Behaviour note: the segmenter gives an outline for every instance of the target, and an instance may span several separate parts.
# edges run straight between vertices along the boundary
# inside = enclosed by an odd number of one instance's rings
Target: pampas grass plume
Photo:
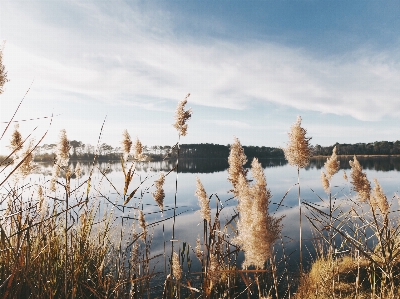
[[[124,160],[126,161],[129,155],[132,145],[131,137],[130,136],[127,130],[125,129],[123,132],[122,137],[123,135],[122,144],[122,148],[124,156]]]
[[[163,211],[165,194],[163,187],[165,180],[165,176],[163,172],[161,172],[158,180],[155,181],[156,192],[152,194],[154,199],[158,205],[161,211]]]
[[[301,123],[302,119],[299,115],[296,122],[292,125],[291,130],[288,134],[289,136],[289,142],[284,150],[285,157],[289,164],[293,166],[297,166],[298,168],[302,168],[306,167],[309,163],[312,153],[312,147],[310,143],[311,138],[307,137],[306,138],[307,130],[301,127]]]
[[[351,184],[353,185],[353,189],[358,193],[358,199],[362,202],[364,202],[370,199],[371,188],[370,183],[367,178],[366,173],[363,172],[360,164],[355,155],[354,154],[354,159],[352,162],[350,159],[349,163],[351,167],[351,177],[352,179]]]
[[[175,252],[173,252],[172,261],[172,273],[176,280],[180,280],[182,276],[182,270],[181,268],[178,254]]]
[[[177,130],[180,136],[186,136],[188,126],[186,122],[190,119],[192,114],[192,110],[191,109],[185,110],[185,105],[187,104],[187,100],[190,95],[190,93],[188,93],[184,100],[180,101],[176,109],[175,118],[175,122],[173,125]]]
[[[329,181],[335,173],[336,174],[339,170],[340,166],[340,162],[337,160],[336,147],[336,145],[333,149],[333,151],[331,157],[327,159],[327,160],[324,165],[324,166],[326,170],[326,176]]]
[[[208,221],[209,223],[211,220],[211,210],[209,204],[209,198],[208,198],[205,190],[199,178],[197,176],[196,178],[196,190],[195,194],[198,198],[200,209],[201,218]]]
[[[246,176],[246,172],[242,166],[247,162],[247,158],[241,145],[239,139],[235,137],[233,143],[230,147],[230,153],[228,159],[229,166],[228,171],[229,176],[228,180],[232,183],[234,195],[238,197],[238,181],[240,176]]]

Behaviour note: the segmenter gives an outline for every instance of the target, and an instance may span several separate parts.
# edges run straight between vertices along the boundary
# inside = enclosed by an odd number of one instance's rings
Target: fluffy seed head
[[[200,209],[201,218],[208,221],[209,223],[211,220],[211,210],[209,204],[209,200],[207,196],[206,192],[199,178],[197,176],[196,178],[196,190],[195,194],[198,198]]]
[[[159,179],[155,181],[156,192],[152,194],[161,211],[163,211],[163,206],[165,195],[165,193],[163,187],[165,180],[165,176],[163,172],[161,172],[160,175]]]
[[[23,159],[23,162],[18,169],[18,173],[24,178],[25,177],[31,173],[35,166],[33,152],[32,153],[33,145],[33,141],[32,139],[24,149],[20,159]]]
[[[321,182],[323,187],[325,191],[325,192],[329,194],[330,192],[330,184],[326,174],[323,172],[321,172]]]
[[[19,151],[22,147],[22,136],[19,131],[19,126],[17,123],[14,128],[14,132],[13,133],[10,141],[10,145],[12,150]]]
[[[192,110],[191,109],[185,110],[185,105],[187,104],[187,100],[190,95],[190,93],[188,93],[184,100],[180,101],[176,109],[175,118],[175,122],[173,125],[177,130],[180,136],[186,136],[188,126],[186,122],[190,119],[192,114]]]
[[[122,146],[124,156],[124,160],[127,160],[128,157],[132,146],[132,143],[131,138],[127,130],[125,128],[122,135],[123,135]]]
[[[351,177],[352,179],[351,184],[353,185],[353,189],[358,193],[358,199],[362,202],[364,202],[370,198],[371,187],[366,175],[367,174],[362,171],[362,168],[360,164],[355,155],[354,154],[354,159],[353,161],[349,161],[351,168]]]
[[[235,137],[234,139],[234,143],[230,146],[230,153],[228,159],[229,166],[228,171],[229,176],[228,179],[232,184],[233,188],[234,196],[238,196],[237,184],[240,176],[246,176],[246,172],[243,167],[243,165],[247,162],[247,158],[241,145],[239,140]]]
[[[143,231],[143,235],[142,233],[141,237],[143,240],[146,238],[147,232],[146,224],[143,211],[141,210],[139,210],[139,220],[138,218],[139,225],[142,229]]]
[[[180,265],[179,258],[178,254],[175,252],[173,252],[172,261],[172,273],[176,280],[180,280],[182,276],[182,270]]]
[[[251,172],[255,182],[251,187],[243,175],[239,176],[237,184],[238,198],[238,209],[240,217],[237,227],[240,234],[232,241],[241,247],[245,254],[245,259],[243,265],[244,268],[252,265],[258,268],[262,268],[265,262],[272,254],[271,249],[272,245],[277,239],[281,230],[281,222],[282,218],[276,218],[268,214],[268,206],[270,201],[271,195],[267,185],[262,166],[255,158],[252,163]]]
[[[336,147],[336,145],[333,149],[333,151],[331,157],[327,159],[327,160],[324,165],[324,166],[326,170],[326,176],[329,181],[335,173],[336,174],[339,170],[340,166],[340,162],[337,160]]]
[[[57,161],[59,166],[64,167],[68,165],[69,160],[69,156],[70,146],[67,137],[65,128],[60,131],[59,139],[60,137],[59,142],[57,148]]]
[[[300,168],[304,168],[309,164],[310,158],[312,155],[312,147],[310,143],[311,138],[307,137],[306,138],[307,130],[301,127],[301,122],[302,120],[300,116],[298,116],[296,123],[292,125],[291,130],[288,134],[289,136],[289,142],[284,150],[285,157],[291,166],[296,166]]]
[[[144,161],[146,158],[145,154],[144,156],[143,153],[143,146],[139,139],[137,138],[135,143],[134,152],[134,158],[139,161]]]
[[[389,206],[386,195],[384,193],[382,188],[377,179],[374,179],[375,186],[372,193],[371,198],[371,205],[378,206],[379,209],[383,215],[387,215],[388,214]]]

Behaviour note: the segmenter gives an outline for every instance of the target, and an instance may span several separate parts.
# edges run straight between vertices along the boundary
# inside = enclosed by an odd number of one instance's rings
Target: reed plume
[[[172,261],[172,273],[175,278],[175,279],[179,281],[182,277],[182,270],[181,268],[178,254],[175,252],[173,252]]]
[[[326,174],[322,171],[321,172],[321,182],[324,189],[326,193],[330,193],[330,184]]]
[[[139,225],[142,229],[142,232],[141,239],[145,240],[147,235],[147,226],[145,221],[144,214],[142,210],[139,210],[139,217],[138,219]]]
[[[237,188],[239,177],[241,176],[246,177],[246,172],[243,166],[247,161],[247,158],[241,145],[239,140],[235,136],[234,142],[230,147],[230,153],[228,159],[229,166],[228,171],[229,176],[228,180],[232,183],[234,195],[238,197],[238,188]]]
[[[11,150],[17,152],[21,149],[22,149],[23,142],[22,141],[22,136],[19,131],[19,124],[16,124],[14,128],[14,131],[11,138],[10,143]]]
[[[351,176],[352,180],[351,183],[353,186],[354,192],[355,190],[358,194],[358,198],[361,202],[365,202],[369,200],[370,198],[371,188],[369,180],[367,178],[366,173],[362,171],[362,168],[360,164],[355,155],[354,154],[354,159],[352,162],[350,159],[349,163],[351,167]]]
[[[154,199],[158,205],[161,211],[163,211],[165,194],[163,187],[165,180],[165,176],[163,172],[161,172],[158,180],[155,181],[156,192],[152,194]]]
[[[251,174],[256,182],[250,187],[245,177],[241,174],[238,179],[237,185],[238,197],[238,209],[240,217],[237,227],[239,232],[238,236],[234,239],[234,243],[238,244],[243,250],[245,254],[245,259],[243,263],[243,267],[248,267],[252,265],[259,269],[263,268],[266,260],[272,256],[272,246],[277,239],[281,230],[281,222],[282,218],[276,218],[268,214],[268,208],[270,201],[271,195],[270,191],[267,187],[266,179],[261,165],[255,157],[252,162]]]
[[[336,145],[333,149],[333,151],[331,157],[327,159],[327,160],[324,165],[326,172],[327,179],[330,180],[334,174],[335,174],[339,171],[340,165],[340,163],[337,158],[336,149]]]
[[[69,166],[68,165],[69,159],[69,155],[70,147],[69,142],[67,138],[66,131],[67,130],[63,129],[60,132],[59,142],[57,148],[57,164],[61,167]]]
[[[211,221],[211,210],[209,204],[209,198],[208,198],[205,190],[199,178],[197,176],[196,179],[196,190],[195,194],[198,198],[198,201],[200,208],[201,219],[206,220],[209,222]]]
[[[310,144],[311,137],[306,137],[307,130],[301,127],[301,122],[302,120],[300,116],[298,116],[296,123],[293,124],[289,133],[288,132],[289,138],[289,142],[284,150],[285,157],[289,164],[296,167],[301,168],[306,167],[309,163],[310,159],[312,155],[312,147]]]
[[[321,181],[324,189],[326,193],[330,194],[330,187],[331,183],[330,182],[334,174],[338,172],[340,167],[340,163],[337,159],[336,149],[336,145],[333,149],[333,150],[332,154],[330,158],[327,158],[327,160],[324,164],[325,169],[326,173],[322,172],[321,175]]]
[[[176,109],[175,118],[175,122],[173,125],[177,130],[180,136],[186,136],[187,132],[188,124],[186,123],[191,117],[192,111],[191,109],[185,110],[185,105],[187,104],[187,100],[190,95],[190,92],[185,98],[185,99],[180,102],[179,103]]]
[[[143,153],[143,146],[139,139],[137,138],[135,143],[134,150],[134,159],[136,159],[138,161],[143,161],[147,158],[146,157]]]
[[[122,135],[123,135],[122,146],[124,158],[125,162],[128,159],[130,151],[131,151],[132,143],[131,138],[127,130],[125,128]]]
[[[25,147],[23,151],[20,159],[24,161],[22,163],[19,167],[18,170],[18,174],[23,178],[24,178],[30,174],[33,170],[35,166],[34,160],[33,149],[34,143],[33,145],[33,140],[30,140],[30,141]]]
[[[374,179],[375,186],[373,190],[372,189],[371,200],[371,206],[378,207],[381,213],[385,216],[388,214],[389,206],[387,198],[383,191],[383,190],[377,179]]]

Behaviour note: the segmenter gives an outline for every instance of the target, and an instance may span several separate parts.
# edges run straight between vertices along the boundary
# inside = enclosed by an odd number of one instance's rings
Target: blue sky
[[[3,59],[10,79],[0,97],[1,123],[9,120],[26,91],[31,87],[15,120],[55,115],[45,143],[56,142],[59,130],[65,128],[70,139],[96,144],[103,120],[107,116],[101,141],[118,147],[124,129],[147,145],[173,145],[177,140],[177,134],[172,126],[176,104],[191,92],[188,105],[193,111],[187,136],[182,138],[181,143],[209,143],[230,144],[236,135],[244,145],[285,146],[288,130],[300,114],[313,144],[326,145],[399,139],[400,91],[400,1],[274,1],[270,0],[250,1],[215,0],[211,1],[35,1],[1,0],[0,5],[0,40],[6,40]],[[37,125],[36,139],[49,128],[49,120],[21,122],[21,130],[26,135]],[[10,138],[6,136],[1,142],[2,151]]]

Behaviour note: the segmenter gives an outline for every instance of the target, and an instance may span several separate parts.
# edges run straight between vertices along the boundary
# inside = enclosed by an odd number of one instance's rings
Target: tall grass
[[[315,204],[302,199],[300,191],[300,169],[308,165],[312,150],[300,117],[291,129],[285,155],[291,165],[297,167],[299,215],[299,273],[293,274],[288,265],[290,254],[281,233],[283,218],[270,213],[271,195],[263,169],[257,159],[252,160],[250,169],[245,168],[247,158],[237,137],[230,147],[228,177],[232,187],[229,199],[222,200],[216,192],[208,195],[201,181],[197,177],[195,194],[199,200],[201,228],[195,245],[176,238],[175,228],[179,205],[178,182],[180,138],[188,133],[188,121],[192,114],[191,110],[185,110],[189,94],[178,105],[173,126],[178,130],[178,141],[174,147],[177,159],[175,166],[171,171],[142,177],[135,169],[146,160],[139,138],[134,143],[126,129],[122,135],[121,167],[124,175],[123,182],[113,182],[108,176],[108,170],[94,160],[89,170],[84,174],[80,165],[69,163],[70,146],[65,129],[60,132],[60,138],[51,176],[46,175],[33,182],[29,177],[34,168],[33,157],[34,150],[44,136],[36,143],[20,134],[18,126],[14,128],[10,142],[10,153],[1,163],[0,172],[6,175],[1,184],[0,219],[0,297],[7,298],[294,298],[399,298],[400,225],[392,202],[395,198],[388,200],[378,181],[374,180],[374,189],[355,157],[351,162],[351,191],[342,199],[332,192],[331,178],[340,170],[335,149],[326,162],[321,178],[327,197],[318,195],[322,202]],[[306,216],[315,231],[317,241],[315,247],[317,254],[307,274],[303,266],[302,219],[304,207],[307,212]],[[175,172],[175,190],[173,207],[165,205],[164,183],[167,177]],[[154,229],[161,225],[164,239],[162,253],[153,251]],[[7,80],[0,54],[0,93]],[[200,269],[194,273],[191,268],[194,257],[199,261]],[[157,272],[156,264],[164,258],[164,271]],[[165,237],[165,227],[171,228],[171,239]],[[226,208],[231,201],[236,201],[236,209]],[[3,132],[1,139],[10,128],[13,116]],[[155,214],[159,217],[149,223],[149,214]],[[287,195],[288,191],[278,204],[279,209]],[[99,135],[100,144],[102,128]]]

